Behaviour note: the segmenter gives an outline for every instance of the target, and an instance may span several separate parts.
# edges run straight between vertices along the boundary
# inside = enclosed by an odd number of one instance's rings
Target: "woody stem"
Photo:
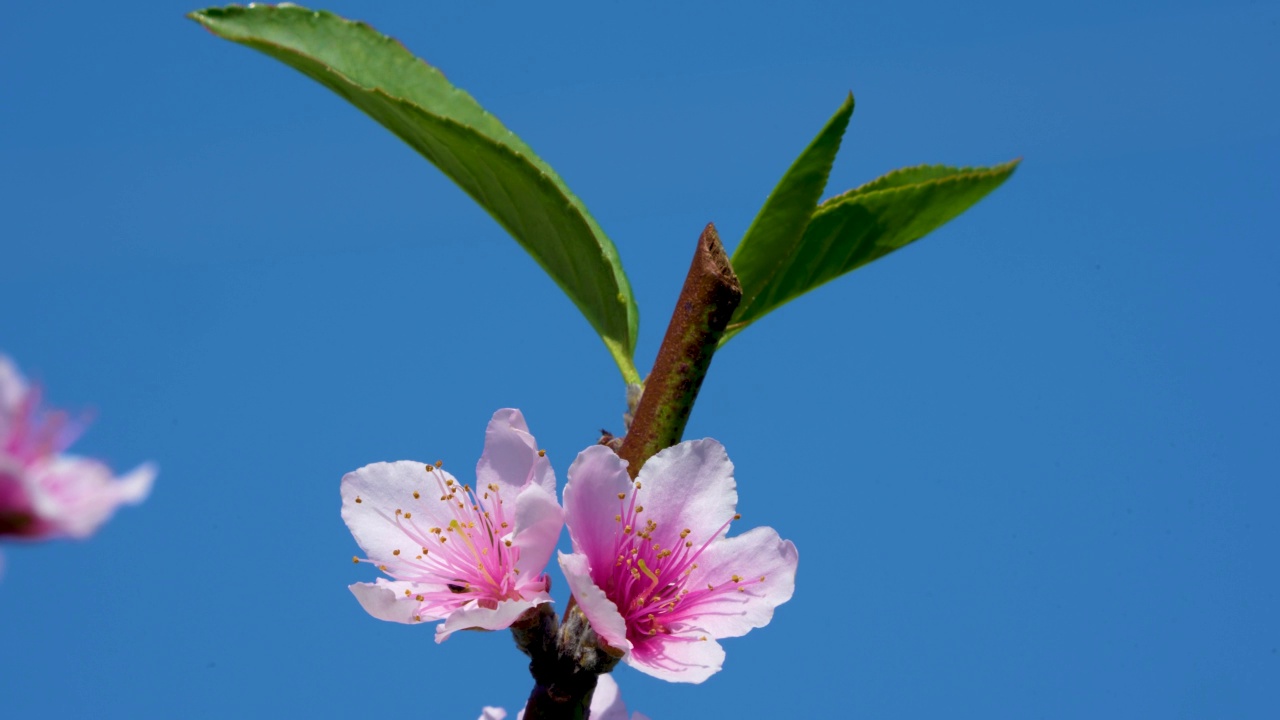
[[[652,370],[645,382],[639,405],[618,454],[629,462],[628,471],[634,479],[646,460],[657,452],[680,442],[691,411],[721,337],[741,299],[742,290],[713,224],[708,224],[699,238],[692,263]]]

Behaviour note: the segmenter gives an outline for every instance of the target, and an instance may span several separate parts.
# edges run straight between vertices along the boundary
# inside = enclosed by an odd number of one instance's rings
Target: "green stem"
[[[651,373],[644,383],[644,391],[618,455],[629,462],[628,472],[635,477],[646,460],[657,452],[679,442],[719,341],[742,296],[742,290],[713,224],[708,224],[700,236],[691,266]]]

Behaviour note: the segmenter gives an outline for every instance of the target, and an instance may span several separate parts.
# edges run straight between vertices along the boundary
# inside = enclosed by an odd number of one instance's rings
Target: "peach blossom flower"
[[[378,619],[404,623],[444,620],[436,629],[436,642],[442,642],[454,631],[466,629],[496,630],[508,627],[526,610],[550,601],[548,576],[543,572],[558,539],[564,518],[556,499],[554,473],[517,409],[497,410],[488,426],[484,450],[476,469],[477,487],[460,483],[440,466],[408,461],[371,464],[344,476],[341,486],[343,518],[367,556],[355,561],[372,563],[393,579],[349,586],[365,610]]]

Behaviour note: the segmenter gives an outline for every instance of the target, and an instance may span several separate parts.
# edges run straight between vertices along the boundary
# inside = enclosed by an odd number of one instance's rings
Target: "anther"
[[[360,560],[358,557],[359,556],[353,556],[353,563],[358,564],[359,564]]]
[[[404,516],[405,519],[410,519],[412,516],[410,512],[405,512],[403,516]]]
[[[355,503],[360,504],[358,503],[362,503],[362,500],[360,496],[357,496],[355,499]]]
[[[618,493],[617,496],[619,500],[625,499],[625,493]]]
[[[546,453],[545,449],[539,449],[538,452],[538,456],[541,457],[545,457]]]
[[[742,514],[735,514],[733,518],[733,520],[740,520],[742,516],[740,515]]]
[[[437,460],[434,465],[436,468],[440,468],[443,464],[442,460]]]
[[[414,491],[413,494],[414,499],[420,499],[420,494],[418,491]]]
[[[399,549],[395,549],[394,551],[393,549],[393,555],[395,556],[399,556],[401,551]]]

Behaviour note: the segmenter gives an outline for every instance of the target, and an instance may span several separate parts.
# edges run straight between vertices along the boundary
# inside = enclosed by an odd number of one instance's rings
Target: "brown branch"
[[[646,460],[657,452],[680,441],[698,393],[720,339],[741,298],[742,290],[713,224],[708,224],[700,236],[692,263],[652,370],[645,382],[643,393],[618,455],[629,462],[628,471],[634,479]]]
[[[643,464],[653,454],[680,441],[691,410],[721,336],[741,297],[741,288],[713,225],[709,224],[700,236],[695,254],[663,342],[618,454],[629,462],[629,471],[634,478]],[[530,612],[512,627],[517,644],[531,658],[530,669],[536,683],[526,704],[525,720],[586,720],[598,675],[612,670],[622,655],[602,642],[572,599],[561,624],[546,604]],[[600,442],[617,449],[619,440],[606,433]]]

